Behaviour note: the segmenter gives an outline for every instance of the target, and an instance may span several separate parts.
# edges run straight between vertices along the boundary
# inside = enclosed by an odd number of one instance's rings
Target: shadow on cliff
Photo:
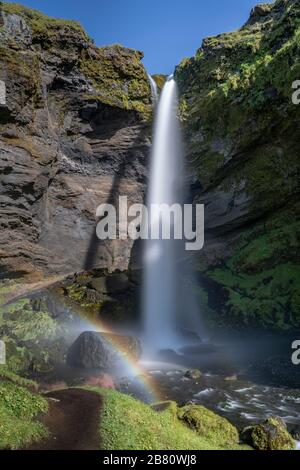
[[[147,169],[147,162],[149,150],[139,135],[133,142],[129,150],[129,155],[124,156],[120,163],[114,178],[106,203],[111,204],[116,208],[118,207],[118,198],[120,195],[120,187],[123,179],[130,178],[129,172],[130,168],[132,170],[138,162],[137,161],[143,155],[145,169]],[[96,230],[96,224],[91,237],[84,261],[83,268],[86,271],[93,269],[97,267],[97,262],[98,252],[101,246],[105,246],[108,252],[109,250],[109,245],[105,240],[101,240],[97,237]],[[144,175],[143,180],[139,179],[137,181],[144,183],[146,179]],[[131,153],[134,149],[138,149],[135,152]],[[131,263],[131,259],[129,263]]]
[[[84,263],[84,270],[87,271],[92,269],[96,267],[95,262],[97,258],[98,251],[101,245],[105,245],[105,241],[101,240],[97,237],[96,231],[96,227],[95,227],[92,234],[89,244]],[[117,205],[117,199],[119,195],[119,191],[121,182],[124,176],[126,170],[127,164],[126,160],[123,160],[119,167],[117,176],[115,175],[106,203],[114,206],[115,208]]]

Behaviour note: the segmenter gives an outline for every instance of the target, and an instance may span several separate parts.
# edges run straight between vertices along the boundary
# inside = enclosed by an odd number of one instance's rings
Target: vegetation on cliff
[[[87,35],[81,25],[76,21],[51,18],[35,10],[30,9],[18,4],[10,4],[0,1],[0,34],[5,40],[5,45],[0,52],[0,60],[10,67],[17,74],[24,75],[24,80],[29,87],[35,85],[34,94],[40,93],[40,74],[39,61],[46,56],[48,62],[51,55],[57,57],[63,68],[68,64],[75,71],[83,73],[90,82],[90,89],[83,93],[83,98],[89,101],[98,101],[104,104],[123,109],[136,111],[144,119],[148,119],[151,115],[150,88],[145,70],[141,63],[142,53],[119,45],[114,45],[106,47],[96,47]],[[18,17],[23,23],[18,37],[12,37],[7,28],[7,24],[17,23]],[[30,54],[27,47],[31,44],[37,48],[36,54]],[[27,55],[21,54],[22,49],[27,49]],[[38,46],[42,47],[42,58],[38,50]],[[31,81],[25,81],[30,77]]]
[[[182,93],[181,108],[181,117],[186,129],[189,157],[202,188],[196,197],[197,202],[206,202],[208,234],[216,237],[219,244],[218,250],[211,257],[209,241],[202,255],[201,271],[205,278],[215,281],[219,286],[220,303],[212,307],[218,310],[216,319],[238,325],[271,328],[300,328],[299,280],[299,130],[299,108],[292,103],[292,82],[300,78],[300,9],[299,2],[294,0],[278,0],[273,4],[264,4],[254,8],[248,21],[240,30],[204,40],[195,57],[186,59],[177,67],[176,75]],[[212,306],[208,293],[208,305]],[[216,223],[210,226],[210,220]]]

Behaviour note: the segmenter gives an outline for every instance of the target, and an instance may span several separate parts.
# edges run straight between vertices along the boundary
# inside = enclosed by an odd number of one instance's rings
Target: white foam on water
[[[207,388],[195,394],[194,395],[195,398],[198,397],[205,395],[208,395],[216,391],[214,390],[216,389],[211,388]]]

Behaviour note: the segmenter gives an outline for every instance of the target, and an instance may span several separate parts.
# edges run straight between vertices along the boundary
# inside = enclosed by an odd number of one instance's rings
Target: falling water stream
[[[158,89],[157,85],[155,81],[150,74],[148,74],[148,78],[150,85],[151,91],[152,103],[155,105],[157,103],[158,99]]]
[[[144,259],[145,272],[144,279],[144,318],[145,336],[144,341],[147,349],[157,350],[178,347],[178,336],[176,328],[176,317],[178,313],[178,297],[180,293],[179,266],[178,261],[181,257],[182,241],[174,240],[171,235],[171,240],[163,240],[160,232],[159,239],[148,239],[145,244]],[[147,204],[150,215],[150,227],[156,223],[155,216],[151,210],[154,204],[166,204],[170,206],[176,203],[182,205],[184,192],[184,168],[179,125],[177,115],[177,87],[172,75],[167,81],[162,91],[158,105],[154,130],[153,143]],[[172,235],[172,218],[170,222]]]

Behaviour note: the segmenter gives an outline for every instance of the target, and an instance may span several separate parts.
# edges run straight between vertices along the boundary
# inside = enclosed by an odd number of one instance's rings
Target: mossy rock
[[[295,450],[296,443],[287,430],[285,423],[280,418],[274,417],[270,417],[263,423],[253,426],[244,429],[242,433],[242,439],[248,444],[258,450]]]
[[[178,409],[178,418],[182,420],[200,436],[205,436],[212,439],[217,439],[225,445],[235,445],[239,443],[239,434],[236,428],[226,419],[215,414],[215,413],[200,405],[187,405]]]
[[[168,77],[167,75],[161,74],[155,74],[153,75],[152,76],[153,80],[155,81],[160,91],[163,88],[166,81]]]
[[[202,374],[200,370],[196,369],[189,369],[191,370],[187,370],[184,376],[189,379],[193,380],[197,380],[201,378]]]

